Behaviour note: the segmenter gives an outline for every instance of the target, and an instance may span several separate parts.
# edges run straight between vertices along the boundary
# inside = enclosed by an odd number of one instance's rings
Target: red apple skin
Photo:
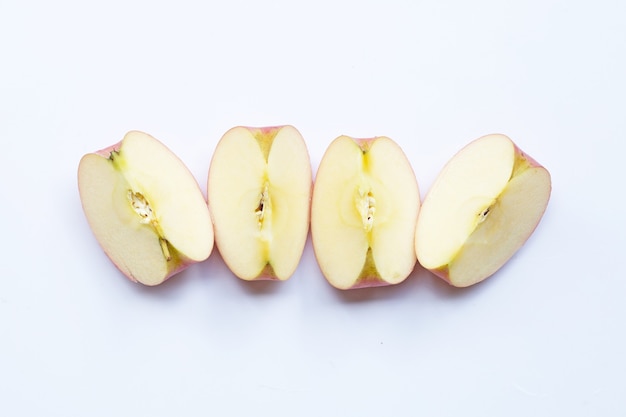
[[[96,240],[106,255],[121,273],[134,283],[141,283],[142,285],[155,286],[160,284],[166,281],[173,276],[179,273],[196,262],[188,259],[177,253],[176,261],[178,264],[171,269],[161,282],[149,284],[139,282],[131,273],[127,273],[120,265],[116,264],[104,246],[102,246],[96,237]],[[123,138],[122,140],[110,146],[104,148],[92,153],[108,159],[112,152],[118,152],[123,142]],[[78,178],[78,182],[80,185],[81,180],[79,175]],[[125,136],[133,132],[130,130]],[[89,224],[89,217],[85,216],[88,222]],[[90,223],[90,229],[93,230],[93,228]],[[81,200],[81,206],[84,208]],[[174,153],[171,154],[177,157]],[[199,185],[197,190],[200,190]],[[160,143],[164,146],[166,145]]]
[[[514,165],[514,169],[519,163],[526,163],[529,165],[524,169],[533,168],[541,168],[545,169],[545,167],[523,151],[511,140],[514,147],[516,160]],[[432,269],[427,269],[427,270],[443,280],[450,285],[457,287],[451,280],[449,274],[449,269],[448,265],[441,266],[443,267]],[[540,222],[539,220],[534,228],[530,230],[526,239],[522,242],[521,247],[530,236],[534,233]],[[476,283],[479,283],[497,272],[497,270],[490,275],[484,277]],[[501,135],[508,137],[506,135]]]

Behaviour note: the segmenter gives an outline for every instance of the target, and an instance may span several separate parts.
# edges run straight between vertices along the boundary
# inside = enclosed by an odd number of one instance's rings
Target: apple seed
[[[478,224],[479,224],[485,221],[485,220],[489,214],[491,209],[491,206],[489,206],[478,215]]]

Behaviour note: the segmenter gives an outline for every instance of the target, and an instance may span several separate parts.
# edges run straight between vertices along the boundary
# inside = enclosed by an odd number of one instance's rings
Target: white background
[[[626,231],[623,190],[626,131],[626,4],[622,1],[406,1],[222,2],[38,2],[0,0],[1,275],[0,280],[0,415],[7,416],[351,416],[617,416],[626,414],[626,280],[623,265]],[[217,253],[158,287],[148,288],[127,281],[104,255],[85,222],[77,190],[76,171],[81,156],[119,141],[128,129],[144,130],[166,143],[188,166],[204,190],[210,158],[220,135],[235,125],[267,126],[293,123],[307,139],[314,171],[330,141],[342,133],[357,137],[390,136],[403,147],[414,168],[423,197],[444,163],[467,142],[488,133],[503,132],[552,172],[553,192],[549,207],[535,234],[507,265],[490,279],[469,289],[455,289],[418,267],[405,283],[394,287],[339,292],[326,283],[318,268],[309,241],[296,274],[286,283],[245,283],[232,276]]]

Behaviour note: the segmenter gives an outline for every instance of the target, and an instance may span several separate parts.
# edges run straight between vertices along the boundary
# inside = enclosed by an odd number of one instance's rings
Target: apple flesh
[[[244,280],[286,280],[294,273],[302,255],[308,234],[312,180],[311,166],[307,147],[300,133],[292,125],[264,128],[236,127],[226,132],[217,145],[210,166],[207,185],[207,192],[210,210],[214,221],[216,244],[225,262],[235,275]]]
[[[213,248],[213,229],[207,204],[195,179],[182,162],[163,144],[148,134],[132,130],[117,144],[97,152],[88,154],[81,159],[78,170],[78,186],[83,209],[89,224],[96,238],[109,258],[130,280],[151,286],[159,284],[191,264],[207,259]]]
[[[477,139],[458,152],[445,166],[426,196],[419,215],[416,230],[415,249],[420,264],[454,286],[465,287],[478,283],[493,274],[506,263],[531,235],[538,224],[547,206],[551,191],[550,173],[533,159],[524,153],[507,136],[494,134]]]
[[[312,241],[318,264],[329,283],[339,289],[346,289],[396,284],[405,280],[412,271],[416,262],[414,247],[415,225],[420,206],[418,185],[412,168],[401,148],[389,138],[356,139],[346,136],[340,136],[331,143],[321,161],[316,177],[312,201],[311,222]]]

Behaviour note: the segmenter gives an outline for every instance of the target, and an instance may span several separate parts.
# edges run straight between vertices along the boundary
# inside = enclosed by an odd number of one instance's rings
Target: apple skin
[[[258,142],[267,161],[270,150],[274,139],[280,130],[286,127],[295,129],[295,127],[288,125],[280,125],[260,127],[247,126],[243,125],[238,125],[228,130],[223,136],[225,136],[231,131],[237,129],[246,129],[253,135]],[[245,279],[245,281],[282,281],[286,280],[278,277],[268,260],[267,264],[257,276],[249,279]],[[313,188],[313,181],[312,179],[309,188],[309,209],[307,213],[307,239],[309,231],[311,212],[311,199]],[[219,253],[219,241],[217,238],[219,225],[213,223],[216,238],[215,245]],[[233,270],[223,256],[222,258],[229,268]],[[209,212],[211,209],[211,201],[208,199]],[[310,156],[307,148],[307,157],[310,161]]]
[[[172,257],[170,266],[167,274],[162,281],[151,284],[138,281],[130,272],[125,271],[123,267],[117,264],[106,248],[104,247],[96,236],[96,240],[106,255],[118,270],[132,282],[148,286],[156,286],[166,281],[173,276],[181,272],[197,262],[182,256],[179,252],[172,248]],[[117,152],[119,151],[124,139],[123,139],[116,143],[92,153],[108,159],[112,152]],[[80,174],[78,177],[78,183],[80,189],[81,179]],[[81,207],[85,210],[84,204],[83,204],[81,199]],[[85,216],[89,224],[90,220],[89,216]],[[131,134],[136,131],[130,131],[125,136]],[[164,146],[171,152],[163,143],[160,144]],[[178,158],[173,152],[171,153],[177,158]],[[199,185],[197,189],[201,192]],[[93,230],[93,228],[90,224],[90,229]]]
[[[515,157],[514,169],[518,167],[512,174],[512,177],[521,172],[520,169],[523,170],[531,168],[541,168],[545,170],[546,168],[529,155],[523,151],[512,141],[511,141],[514,147]],[[459,287],[459,286],[452,282],[449,275],[449,264],[439,268],[430,269],[426,268],[426,269],[452,286]],[[521,248],[528,239],[534,232],[540,223],[541,218],[535,225],[533,229],[529,230],[527,234],[514,253]],[[477,281],[476,283],[480,283],[493,274],[490,274]],[[471,286],[476,284],[470,284]]]

